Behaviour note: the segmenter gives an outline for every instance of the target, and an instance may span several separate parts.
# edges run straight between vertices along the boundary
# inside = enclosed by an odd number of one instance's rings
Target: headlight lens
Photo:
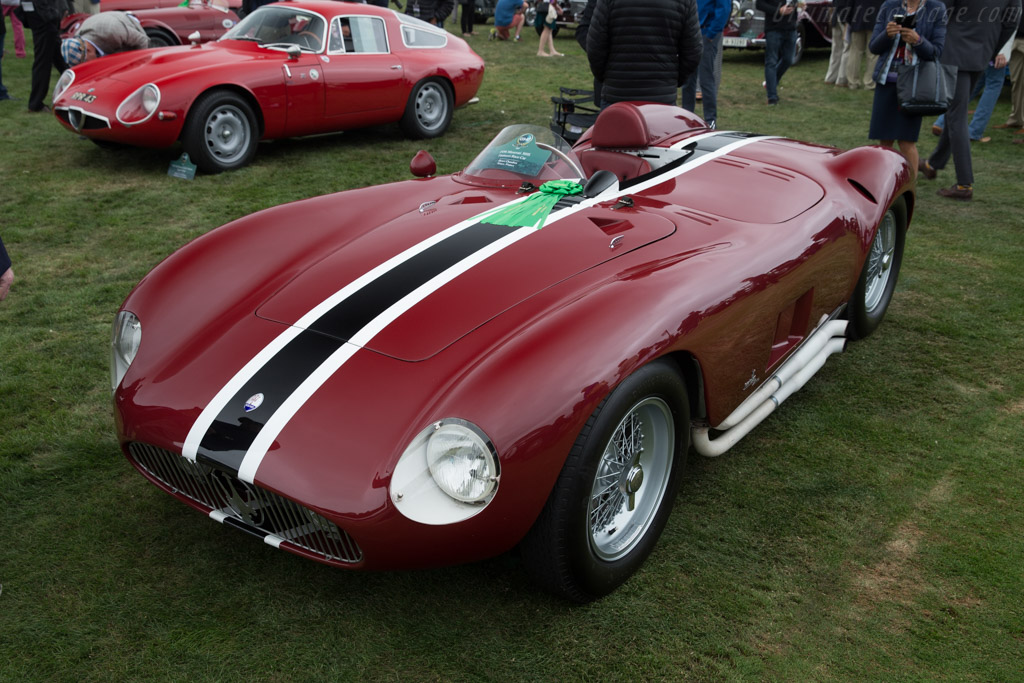
[[[74,81],[75,77],[74,71],[70,69],[66,69],[62,74],[56,84],[53,93],[53,99],[54,101],[70,87]]]
[[[397,509],[407,518],[426,524],[450,524],[462,521],[476,515],[488,505],[495,496],[500,480],[499,461],[496,450],[484,432],[474,424],[458,418],[446,418],[435,423],[420,433],[410,444],[400,458],[392,475],[390,496]]]
[[[468,427],[454,423],[442,424],[438,423],[427,439],[426,454],[429,470],[438,486],[448,495],[456,500],[467,503],[480,503],[494,491],[497,485],[497,461],[488,446],[478,434]]]
[[[137,317],[129,311],[120,311],[113,326],[112,343],[111,376],[112,390],[117,388],[135,357],[138,351],[142,336],[141,323]]]
[[[117,119],[126,126],[142,123],[150,117],[160,104],[160,90],[153,84],[146,84],[127,97],[119,106],[116,113]]]

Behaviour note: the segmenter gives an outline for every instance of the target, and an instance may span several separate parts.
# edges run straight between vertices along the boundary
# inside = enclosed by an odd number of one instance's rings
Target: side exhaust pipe
[[[805,385],[807,381],[822,368],[830,355],[841,352],[845,349],[847,320],[830,320],[819,326],[790,358],[767,380],[723,421],[713,429],[720,432],[713,440],[710,435],[711,429],[707,427],[693,427],[691,433],[693,444],[699,454],[708,457],[716,457],[727,451],[776,409],[780,404]]]

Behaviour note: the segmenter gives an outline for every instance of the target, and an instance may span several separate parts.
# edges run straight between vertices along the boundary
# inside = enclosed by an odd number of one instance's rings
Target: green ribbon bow
[[[524,201],[498,210],[480,221],[482,223],[508,226],[513,227],[533,227],[540,229],[542,225],[559,199],[565,196],[579,194],[583,191],[583,187],[578,183],[566,180],[556,180],[547,182],[540,186],[539,191],[531,195]]]

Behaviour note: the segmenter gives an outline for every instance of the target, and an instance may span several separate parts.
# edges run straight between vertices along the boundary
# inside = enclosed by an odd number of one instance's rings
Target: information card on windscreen
[[[504,145],[499,146],[492,151],[493,157],[487,160],[487,167],[506,170],[526,176],[537,176],[551,155],[550,151],[544,150],[537,146],[534,135],[527,133]]]

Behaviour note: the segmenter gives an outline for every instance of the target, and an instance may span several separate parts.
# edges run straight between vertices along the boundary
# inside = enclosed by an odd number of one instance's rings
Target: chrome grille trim
[[[226,518],[236,520],[245,526],[267,534],[267,542],[276,546],[283,542],[302,548],[326,560],[347,563],[359,562],[362,558],[362,550],[347,533],[325,517],[291,500],[256,486],[241,481],[227,473],[188,460],[179,454],[142,443],[130,443],[127,448],[131,458],[142,470],[174,492],[209,508],[213,518],[222,521]]]

